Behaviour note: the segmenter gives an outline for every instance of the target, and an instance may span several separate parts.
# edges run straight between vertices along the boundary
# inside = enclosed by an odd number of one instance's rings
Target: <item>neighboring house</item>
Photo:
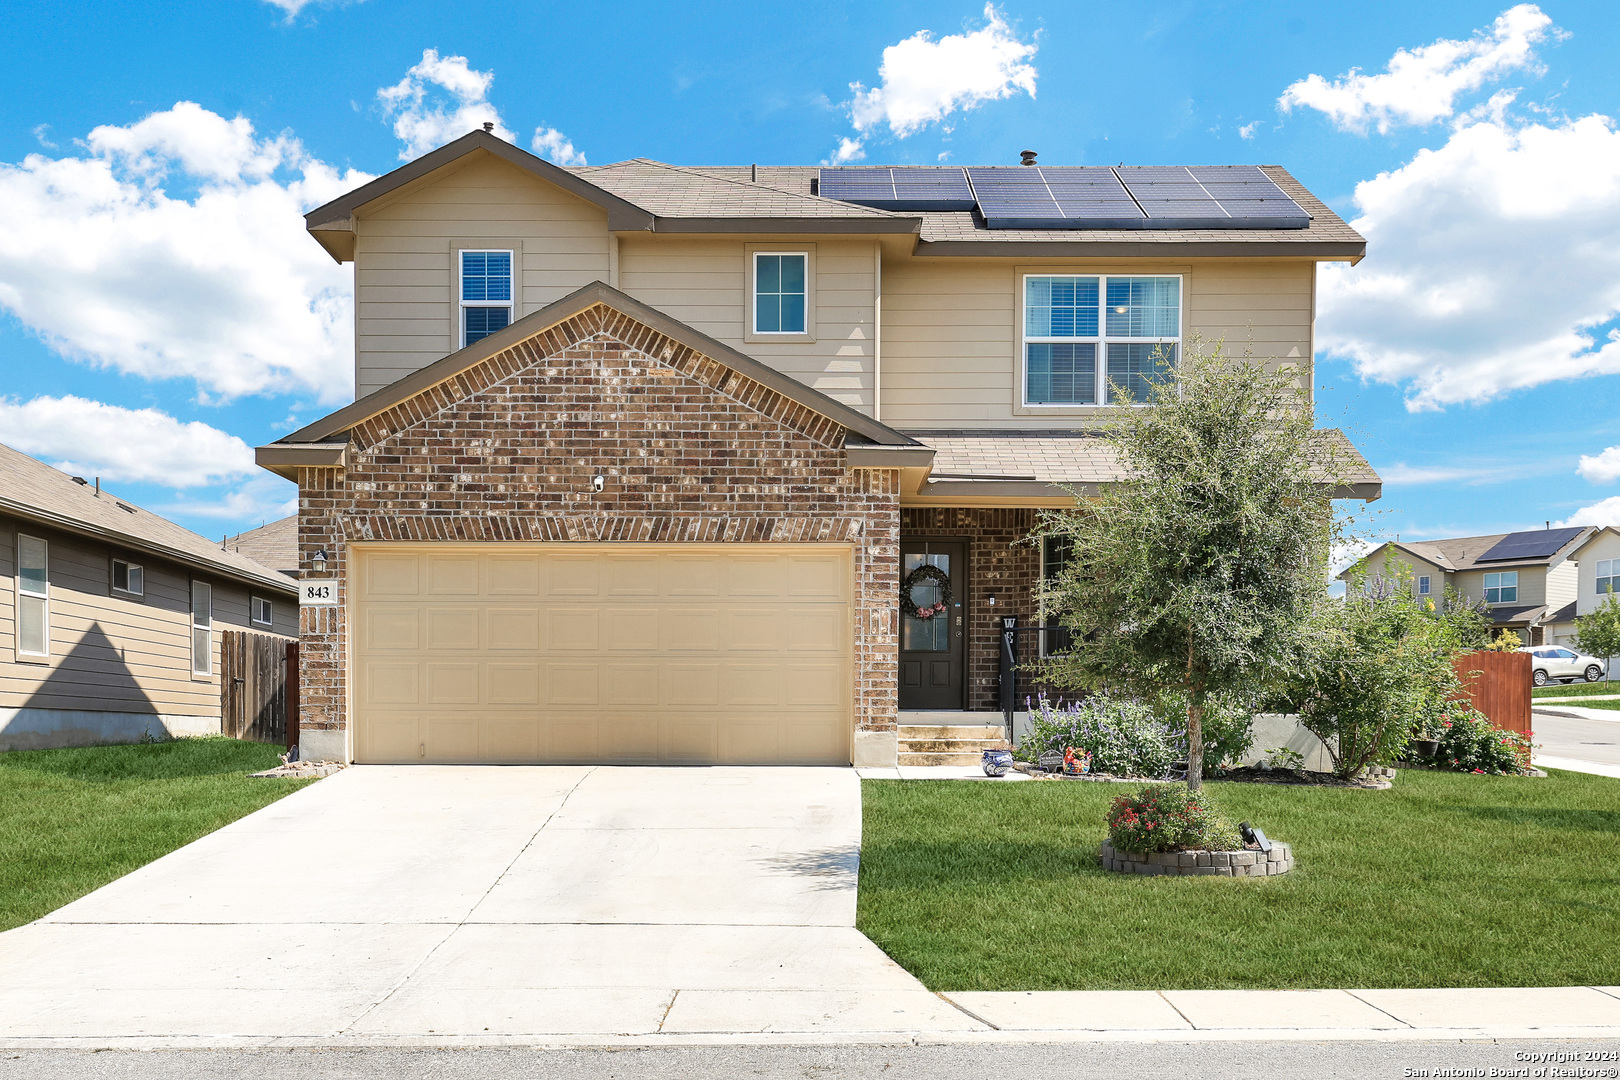
[[[226,549],[239,553],[268,568],[295,578],[299,576],[298,555],[298,518],[295,514],[225,539]]]
[[[1433,596],[1437,603],[1451,590],[1485,607],[1494,632],[1513,631],[1524,645],[1557,644],[1572,634],[1580,571],[1577,556],[1599,530],[1589,527],[1571,527],[1427,541],[1390,541],[1339,573],[1340,580],[1395,581],[1401,571],[1411,573],[1410,588],[1419,596]]]
[[[1198,334],[1297,372],[1302,395],[1311,393],[1316,264],[1362,258],[1365,241],[1279,167],[1187,169],[679,167],[643,160],[565,170],[476,131],[306,215],[310,232],[336,259],[355,263],[358,402],[258,450],[260,464],[300,483],[299,556],[306,576],[318,554],[338,582],[339,606],[304,611],[301,725],[305,756],[380,761],[623,761],[895,763],[902,716],[996,709],[1002,618],[1038,624],[1037,584],[1063,557],[1027,541],[1038,513],[1122,476],[1096,428],[1119,408],[1110,381],[1142,398],[1158,366]],[[1333,497],[1377,498],[1380,481],[1338,431],[1324,431],[1356,473]],[[903,613],[899,588],[909,578],[915,609]]]
[[[1571,557],[1578,562],[1578,582],[1575,598],[1557,613],[1556,637],[1549,633],[1548,642],[1554,644],[1571,644],[1576,634],[1575,617],[1589,613],[1608,600],[1610,593],[1620,593],[1620,529],[1606,526],[1594,530]]]
[[[82,478],[71,476],[0,444],[0,750],[130,741],[146,735],[212,733],[221,728],[220,632],[229,629],[297,636],[297,582],[124,500]]]

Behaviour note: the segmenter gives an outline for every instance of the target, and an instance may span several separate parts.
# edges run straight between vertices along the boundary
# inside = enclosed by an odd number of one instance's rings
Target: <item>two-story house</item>
[[[1598,530],[1588,526],[1538,530],[1426,541],[1391,541],[1371,552],[1340,573],[1340,580],[1396,581],[1403,572],[1411,574],[1410,588],[1419,596],[1433,596],[1438,603],[1450,590],[1485,609],[1494,632],[1513,631],[1524,645],[1558,644],[1572,634],[1581,570],[1590,561],[1580,556]]]
[[[643,160],[565,170],[476,131],[308,214],[308,230],[336,259],[355,263],[357,402],[258,451],[261,464],[299,482],[301,572],[319,556],[338,583],[339,605],[303,611],[302,725],[305,755],[368,761],[652,761],[894,764],[904,714],[994,710],[1002,618],[1037,621],[1036,583],[1062,556],[1027,542],[1039,508],[1064,506],[1120,473],[1094,428],[1119,407],[1113,385],[1140,396],[1194,333],[1296,370],[1302,395],[1311,394],[1316,264],[1361,258],[1365,241],[1280,167],[1098,168],[679,167]],[[1334,497],[1377,498],[1380,481],[1357,455],[1358,475]]]

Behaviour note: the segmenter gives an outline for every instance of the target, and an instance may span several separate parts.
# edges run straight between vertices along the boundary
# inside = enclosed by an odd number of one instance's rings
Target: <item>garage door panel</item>
[[[381,607],[369,606],[361,610],[361,638],[368,652],[399,651],[414,651],[420,648],[420,612],[415,606],[390,605]]]
[[[446,607],[430,606],[425,609],[427,630],[427,648],[431,651],[454,650],[477,650],[479,646],[479,634],[480,610],[476,607]]]
[[[849,548],[775,545],[397,544],[355,544],[349,598],[354,614],[356,751],[360,761],[533,762],[848,763],[852,700]]]

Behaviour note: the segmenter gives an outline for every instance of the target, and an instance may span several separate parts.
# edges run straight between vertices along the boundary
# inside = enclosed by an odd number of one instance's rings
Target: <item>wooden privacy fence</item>
[[[297,741],[297,643],[278,637],[242,631],[224,631],[221,636],[221,682],[222,734],[243,740],[294,746]]]
[[[1532,669],[1531,657],[1528,653],[1491,651],[1466,654],[1454,660],[1455,669],[1470,702],[1500,729],[1528,734],[1532,731],[1531,707]]]

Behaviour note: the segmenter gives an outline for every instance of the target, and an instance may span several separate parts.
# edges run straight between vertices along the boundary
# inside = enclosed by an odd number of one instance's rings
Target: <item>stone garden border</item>
[[[1188,851],[1153,853],[1118,852],[1105,840],[1100,846],[1099,857],[1104,869],[1112,872],[1150,875],[1251,877],[1280,875],[1290,871],[1294,864],[1292,849],[1288,843],[1274,841],[1270,852],[1254,850],[1230,851]]]

